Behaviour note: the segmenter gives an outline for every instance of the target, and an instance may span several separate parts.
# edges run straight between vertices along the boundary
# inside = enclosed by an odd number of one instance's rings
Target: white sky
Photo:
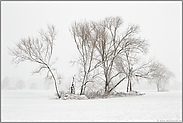
[[[33,2],[23,1],[25,2],[2,1],[1,4],[1,50],[1,80],[5,77],[20,77],[24,79],[41,76],[40,75],[31,75],[31,71],[35,70],[38,66],[37,64],[26,62],[21,63],[17,65],[11,63],[12,57],[8,53],[8,47],[13,48],[15,42],[19,42],[22,37],[35,36],[39,33],[36,32],[41,28],[46,29],[47,24],[51,24],[55,25],[58,30],[58,37],[55,43],[55,54],[59,59],[57,62],[57,66],[60,73],[66,78],[72,79],[71,76],[73,76],[76,71],[71,65],[70,67],[69,61],[73,59],[77,52],[74,42],[69,31],[69,28],[74,21],[87,20],[100,20],[106,17],[111,16],[121,16],[124,20],[124,25],[128,25],[130,23],[139,25],[142,31],[141,36],[147,39],[150,45],[148,57],[155,57],[168,67],[171,71],[175,73],[175,81],[182,81],[182,29],[181,31],[182,23],[182,4],[180,1],[174,2],[155,2],[149,1],[145,2],[128,2],[124,1],[112,2],[96,2],[60,2],[62,1],[56,2]],[[42,74],[42,77],[46,76]]]

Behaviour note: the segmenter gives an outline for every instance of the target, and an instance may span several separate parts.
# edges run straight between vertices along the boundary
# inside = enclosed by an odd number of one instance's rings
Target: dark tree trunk
[[[84,95],[85,94],[86,86],[87,85],[82,85],[81,88],[80,95]]]
[[[128,89],[129,83],[128,81],[127,87],[127,91],[128,93]]]
[[[108,86],[106,82],[105,84],[105,93],[109,92],[108,91]]]
[[[80,95],[84,95],[86,86],[86,83],[88,79],[88,71],[87,73],[86,68],[84,68],[84,74],[81,87],[80,94]]]
[[[132,91],[132,89],[131,80],[129,84],[130,88],[130,91]]]
[[[108,82],[108,76],[106,72],[104,70],[105,76],[105,94],[108,94],[109,90],[109,88],[108,85],[109,87]]]
[[[83,89],[84,89],[82,84],[81,88],[80,95],[83,95]]]
[[[127,89],[127,93],[129,90],[129,76],[128,78]]]

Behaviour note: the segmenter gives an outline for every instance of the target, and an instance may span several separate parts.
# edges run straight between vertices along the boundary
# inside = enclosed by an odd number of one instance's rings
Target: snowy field
[[[104,99],[82,100],[62,100],[54,99],[54,91],[32,91],[28,90],[20,91],[16,90],[8,91],[3,90],[5,91],[1,91],[1,119],[3,122],[10,121],[10,122],[17,121],[23,121],[21,122],[30,121],[37,121],[35,122],[43,121],[41,122],[51,121],[55,122],[60,121],[106,121],[104,122],[111,121],[121,121],[119,122],[126,121],[150,121],[157,122],[155,121],[182,122],[182,91],[170,91],[166,92],[146,91],[141,91],[146,93],[146,95],[142,96],[127,97]]]

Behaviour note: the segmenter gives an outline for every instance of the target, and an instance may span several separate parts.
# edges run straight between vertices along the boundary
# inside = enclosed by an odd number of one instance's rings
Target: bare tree
[[[163,89],[165,84],[168,83],[168,80],[173,77],[174,77],[174,74],[166,68],[163,64],[159,62],[154,59],[152,59],[147,62],[140,64],[140,61],[137,66],[133,68],[133,70],[131,72],[131,79],[135,80],[139,82],[140,79],[145,79],[150,82],[155,83],[157,86],[157,91],[160,91],[160,89]]]
[[[85,21],[86,22],[75,22],[71,27],[70,31],[73,37],[78,50],[80,55],[77,61],[75,61],[81,65],[83,69],[79,72],[82,73],[81,84],[80,95],[84,94],[85,90],[87,86],[86,86],[89,82],[93,82],[94,77],[96,77],[96,75],[93,75],[92,72],[93,71],[98,67],[98,64],[94,64],[94,59],[93,59],[95,52],[95,48],[96,42],[95,37],[93,33],[95,25],[94,23],[89,23]]]
[[[117,16],[118,17],[109,17],[98,23],[98,26],[96,30],[96,33],[100,35],[96,44],[96,48],[100,55],[101,56],[97,59],[100,60],[103,66],[102,67],[104,72],[105,80],[105,94],[109,93],[114,89],[122,82],[126,79],[128,78],[130,81],[130,76],[132,68],[130,65],[130,53],[132,54],[145,51],[146,49],[146,40],[144,40],[139,37],[136,36],[139,32],[139,26],[135,25],[129,25],[127,29],[122,33],[120,33],[120,27],[122,26],[123,22],[122,18]],[[120,71],[118,70],[117,69],[115,61],[121,57],[122,62],[124,61],[124,57],[125,55],[125,59],[128,63],[127,66],[128,66],[127,70]],[[116,82],[112,81],[115,80]]]
[[[164,89],[165,84],[168,83],[171,78],[175,76],[174,73],[173,73],[167,69],[164,65],[159,62],[158,63],[157,61],[153,63],[150,67],[151,70],[153,71],[150,75],[151,79],[150,77],[149,82],[151,82],[155,84],[156,84],[157,88],[157,90],[158,92]]]
[[[25,61],[29,61],[37,63],[41,66],[38,67],[40,68],[33,72],[34,73],[40,73],[43,69],[47,69],[48,70],[47,75],[48,78],[53,78],[55,85],[55,87],[58,98],[61,98],[60,93],[59,95],[57,84],[57,79],[55,74],[54,76],[54,71],[57,69],[52,68],[52,65],[57,61],[51,61],[52,56],[53,52],[54,40],[55,42],[57,33],[54,26],[52,25],[50,26],[48,26],[48,31],[46,32],[42,30],[39,33],[40,37],[36,38],[32,38],[30,37],[26,38],[22,38],[20,42],[16,44],[16,48],[9,48],[10,53],[13,57],[13,62],[17,63],[18,64],[21,62]]]
[[[137,74],[137,70],[147,67],[150,62],[147,64],[148,63],[143,64],[139,67],[137,67],[139,64],[141,60],[140,61],[140,56],[143,52],[143,54],[147,53],[148,45],[147,41],[138,37],[139,38],[130,37],[123,41],[126,46],[125,45],[123,53],[118,56],[115,62],[118,65],[116,66],[118,71],[122,71],[127,77],[128,82],[127,83],[127,93],[129,90],[132,91],[132,79],[138,79],[136,75]]]

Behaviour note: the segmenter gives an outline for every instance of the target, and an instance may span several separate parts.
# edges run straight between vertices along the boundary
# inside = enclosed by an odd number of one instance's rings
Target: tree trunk
[[[108,89],[106,89],[104,93],[104,95],[108,95],[110,93]],[[107,88],[108,88],[108,87],[107,86]]]
[[[54,80],[55,86],[56,91],[58,98],[61,98],[60,94],[59,94],[57,86],[55,77],[53,73],[49,67],[47,66]]]
[[[83,95],[84,88],[83,84],[81,87],[80,94],[81,95]]]
[[[128,79],[127,88],[127,93],[129,90],[128,91],[129,88],[129,77],[128,75]]]
[[[82,85],[81,88],[80,95],[84,95],[85,93],[86,85]]]
[[[85,94],[86,86],[87,85],[84,85],[83,90],[83,96]]]
[[[108,77],[106,71],[104,71],[105,75],[105,94],[108,94],[109,89],[108,91],[109,88],[108,87]]]
[[[81,87],[80,94],[81,95],[85,94],[84,93],[84,86],[86,78],[87,74],[86,76],[87,73],[85,71],[84,76]]]
[[[109,93],[119,85],[125,78],[125,77],[119,81],[116,85],[109,89],[111,90],[108,91]]]
[[[108,90],[108,86],[106,82],[105,84],[105,92],[106,94]]]
[[[129,84],[130,88],[130,91],[132,91],[131,79]]]
[[[108,79],[106,79],[105,86],[105,94],[108,95],[110,91],[109,92],[109,88]]]

